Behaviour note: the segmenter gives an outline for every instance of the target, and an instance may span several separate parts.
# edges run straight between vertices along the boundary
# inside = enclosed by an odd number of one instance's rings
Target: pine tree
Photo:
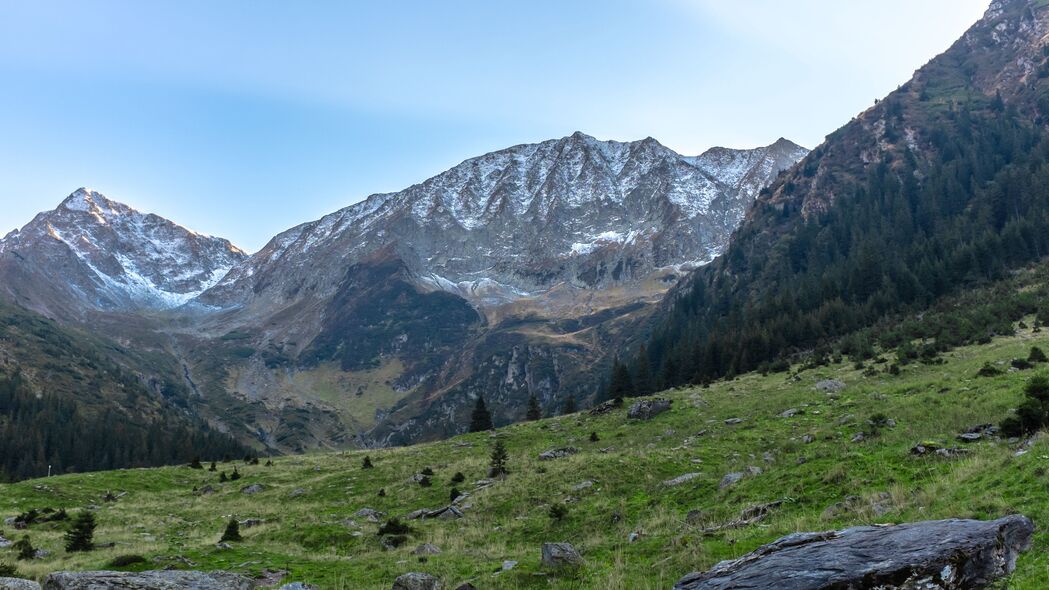
[[[478,396],[476,403],[471,415],[471,420],[469,432],[481,432],[493,429],[493,425],[490,413],[486,407],[484,400],[482,396]]]
[[[542,412],[537,399],[534,394],[529,397],[526,418],[527,420],[532,421],[538,420],[542,418]]]
[[[642,396],[649,395],[655,392],[655,388],[654,381],[652,376],[650,360],[646,347],[643,344],[637,356],[634,373],[634,389],[637,395]]]
[[[22,560],[30,560],[35,558],[36,550],[32,545],[28,535],[23,535],[23,537],[13,545],[14,550],[17,551],[17,559]]]
[[[74,552],[89,551],[94,548],[93,539],[93,534],[96,527],[96,521],[93,513],[89,511],[83,511],[78,514],[71,527],[65,534],[65,548],[67,552]]]
[[[230,478],[229,476],[230,481],[235,481],[240,479],[241,475],[238,470],[236,466],[235,465],[233,471],[230,476]]]
[[[508,475],[507,462],[508,458],[508,454],[504,444],[501,440],[497,439],[494,444],[492,450],[488,475],[491,477],[500,477]]]
[[[217,471],[217,467],[216,462],[212,461],[209,468],[208,467],[208,471],[212,472],[216,472]]]
[[[221,471],[219,478],[219,482],[222,483],[229,481],[225,471]]]
[[[628,368],[617,359],[614,364],[613,368],[612,379],[610,383],[608,395],[609,399],[616,400],[618,405],[621,405],[624,398],[634,395],[635,391],[631,376]]]
[[[239,530],[239,524],[236,518],[231,518],[226,526],[223,534],[219,542],[233,542],[242,540]]]
[[[203,465],[201,463],[199,456],[194,456],[190,462],[189,467],[193,469],[203,469]]]
[[[1043,363],[1049,361],[1049,360],[1043,350],[1036,346],[1035,346],[1030,349],[1030,352],[1027,360],[1031,363]]]
[[[572,414],[577,411],[577,406],[576,402],[575,397],[570,395],[564,400],[561,413],[563,415]]]
[[[363,458],[362,463],[362,469],[369,469],[373,468],[373,465],[369,455],[368,457],[367,455]]]

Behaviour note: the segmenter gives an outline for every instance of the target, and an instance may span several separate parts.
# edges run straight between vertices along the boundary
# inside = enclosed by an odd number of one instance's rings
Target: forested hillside
[[[150,367],[150,359],[105,340],[62,327],[45,318],[13,306],[0,305],[0,480],[16,480],[47,475],[49,465],[54,474],[130,467],[153,466],[189,461],[195,455],[242,457],[249,451],[222,433],[214,431],[181,408],[189,403],[187,389],[165,365],[148,372],[141,367]]]
[[[993,9],[946,53],[931,61],[909,82],[831,136],[763,193],[723,257],[695,273],[669,300],[666,316],[632,375],[651,371],[660,386],[703,381],[782,364],[785,357],[836,345],[842,337],[890,318],[901,318],[929,307],[946,295],[1002,279],[1013,269],[1049,255],[1049,144],[1042,120],[1049,115],[1049,50],[1042,42],[1049,20],[1044,6],[1017,0]],[[944,334],[930,334],[945,347],[992,335],[994,326],[975,327],[962,320]],[[869,345],[854,337],[836,348],[863,358]]]

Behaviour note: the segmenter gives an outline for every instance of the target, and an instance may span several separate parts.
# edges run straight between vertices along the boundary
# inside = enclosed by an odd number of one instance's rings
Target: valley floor
[[[218,473],[178,467],[67,475],[0,486],[0,516],[9,517],[30,509],[95,507],[99,523],[95,542],[114,545],[72,555],[62,550],[63,523],[32,524],[25,532],[3,524],[2,535],[14,541],[27,532],[34,546],[51,552],[40,560],[16,561],[13,549],[0,549],[0,561],[16,565],[23,576],[36,578],[63,569],[103,569],[116,556],[135,554],[147,558],[130,569],[159,569],[168,566],[227,570],[260,576],[265,570],[287,570],[284,582],[301,581],[336,589],[389,588],[397,575],[414,570],[439,575],[450,589],[467,580],[479,588],[553,588],[666,589],[685,574],[737,556],[790,532],[840,528],[860,523],[886,523],[952,517],[989,519],[1012,513],[1029,515],[1038,527],[1032,549],[1020,558],[1016,573],[999,587],[1034,590],[1049,585],[1049,439],[1038,437],[1024,454],[1005,441],[958,442],[955,435],[979,424],[999,422],[1020,400],[1022,387],[1033,374],[1049,373],[1046,364],[1027,371],[1003,372],[1012,358],[1025,358],[1032,344],[1049,350],[1049,334],[1020,329],[1016,335],[946,353],[942,365],[911,364],[890,376],[885,362],[874,377],[848,363],[762,376],[756,373],[708,387],[665,391],[673,408],[646,421],[628,419],[625,408],[603,416],[579,413],[414,447],[275,458],[273,466],[219,463],[219,471],[242,473],[240,481],[219,483]],[[463,519],[405,520],[415,530],[401,548],[383,550],[375,523],[354,513],[368,507],[402,519],[416,509],[446,506],[457,471],[466,479],[454,487],[469,494]],[[580,550],[586,565],[570,573],[545,571],[540,564],[540,545],[565,540]],[[478,489],[474,482],[485,479],[493,437],[503,440],[509,452],[509,477]],[[764,520],[740,527],[704,532],[737,518],[744,508],[782,500]],[[215,545],[230,517],[263,521],[241,529],[244,540],[225,550]],[[965,448],[969,452],[954,458],[910,453],[918,442]],[[550,461],[538,461],[540,451],[571,446],[579,453]],[[817,381],[839,379],[846,387],[836,394],[817,390]],[[1002,363],[999,377],[976,377],[984,362]],[[442,553],[423,558],[412,553],[419,544],[433,543]],[[411,479],[426,468],[434,470],[428,488]],[[720,486],[730,471],[747,474],[735,484]],[[678,486],[663,483],[690,472],[700,474]],[[560,522],[549,515],[554,503],[568,508]],[[510,571],[499,571],[507,559],[518,562]],[[263,487],[255,494],[241,492],[255,483]],[[367,453],[375,468],[361,469]],[[120,498],[105,502],[107,491]],[[206,485],[218,491],[200,495]]]

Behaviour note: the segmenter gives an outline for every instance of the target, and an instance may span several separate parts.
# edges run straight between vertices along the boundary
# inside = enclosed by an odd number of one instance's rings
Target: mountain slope
[[[1049,52],[1045,41],[1049,26],[1049,11],[1043,2],[999,1],[956,44],[918,71],[912,80],[836,132],[760,196],[723,256],[694,275],[668,299],[666,323],[648,347],[648,361],[665,385],[706,380],[755,369],[783,356],[822,346],[887,316],[917,311],[959,289],[1002,278],[1008,270],[1049,254],[1049,144],[1044,127],[1049,110]]]
[[[349,419],[350,433],[373,444],[407,443],[456,433],[465,425],[462,415],[477,394],[491,398],[499,424],[519,419],[532,394],[548,409],[558,408],[567,397],[591,398],[598,386],[584,374],[635,335],[628,329],[670,286],[681,272],[716,256],[761,187],[808,152],[785,139],[754,150],[713,149],[696,158],[678,155],[650,138],[628,143],[606,142],[578,133],[561,139],[519,146],[470,159],[442,174],[398,193],[379,195],[281,234],[194,301],[202,309],[219,308],[200,322],[204,332],[217,336],[236,330],[259,352],[229,375],[244,396],[277,406],[299,398],[330,404]],[[313,374],[326,374],[321,396],[301,385]],[[332,379],[332,366],[338,364],[345,377]]]
[[[0,449],[0,481],[45,476],[48,472],[61,473],[181,463],[197,455],[243,457],[249,450],[228,435],[211,429],[191,411],[192,393],[181,380],[176,368],[166,356],[128,348],[95,334],[84,333],[15,306],[0,302]]]
[[[35,579],[57,570],[106,569],[113,558],[131,553],[145,557],[149,568],[224,569],[254,576],[285,569],[285,582],[300,581],[335,590],[389,589],[395,577],[412,570],[438,575],[447,589],[468,581],[478,588],[666,590],[685,574],[740,556],[787,533],[944,518],[993,519],[1019,511],[1034,520],[1038,532],[1002,588],[1033,590],[1044,589],[1049,568],[1049,497],[1044,492],[1049,441],[1043,436],[1015,444],[992,436],[969,444],[954,438],[971,427],[1002,419],[1020,401],[1025,383],[1046,368],[976,378],[981,366],[1026,357],[1033,344],[1049,350],[1049,334],[1020,328],[1015,335],[948,353],[942,365],[911,364],[896,376],[882,369],[872,376],[846,362],[810,369],[795,365],[789,375],[744,374],[740,379],[663,392],[672,407],[648,421],[628,418],[626,408],[595,416],[582,412],[411,447],[274,458],[274,466],[219,462],[218,472],[243,474],[241,481],[220,483],[219,474],[180,467],[67,476],[0,486],[0,518],[33,509],[97,507],[97,544],[116,543],[82,555],[62,551],[62,526],[44,522],[18,532],[52,553],[42,559],[15,562],[13,549],[0,549],[0,558]],[[555,572],[540,566],[540,545],[554,540],[572,543],[586,561],[578,570]],[[415,510],[448,506],[453,487],[464,492],[462,518],[408,519]],[[507,447],[509,476],[485,481],[494,435]],[[378,528],[395,517],[412,528],[401,546],[386,550]],[[230,514],[241,522],[242,541],[215,547]],[[917,443],[964,449],[949,457],[911,453]],[[539,461],[539,452],[572,446],[579,452],[559,459]],[[815,385],[824,379],[840,380],[846,388],[830,396]],[[427,542],[442,552],[421,556],[413,552]],[[99,501],[109,490],[128,492],[115,502]],[[429,487],[417,483],[425,469],[433,470]],[[560,520],[549,516],[555,504],[568,510]],[[733,484],[720,483],[729,473],[747,474]],[[250,495],[240,490],[256,483],[263,489]],[[1047,294],[1043,269],[1037,294]],[[665,484],[688,473],[692,476],[678,485]],[[373,522],[365,508],[381,512]],[[374,467],[362,469],[365,454]]]
[[[227,241],[195,233],[153,214],[143,214],[91,190],[82,188],[74,192],[53,211],[41,213],[22,229],[11,233],[0,242],[0,286],[11,300],[48,314],[81,317],[88,311],[124,311],[169,309],[183,304],[212,286],[247,255]]]

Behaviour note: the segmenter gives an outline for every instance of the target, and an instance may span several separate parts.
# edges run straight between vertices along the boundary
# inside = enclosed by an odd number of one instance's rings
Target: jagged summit
[[[445,172],[399,192],[374,195],[354,205],[281,233],[201,299],[212,304],[240,304],[260,296],[267,299],[266,287],[274,287],[272,298],[285,299],[287,293],[331,294],[345,267],[371,252],[390,245],[416,274],[438,288],[466,295],[480,291],[499,300],[535,293],[559,284],[592,289],[640,279],[658,268],[702,263],[716,257],[759,190],[779,172],[808,153],[789,141],[747,151],[717,148],[697,157],[682,156],[651,138],[631,142],[603,141],[578,131],[568,136],[532,144],[523,144],[471,158]]]
[[[145,214],[89,188],[80,188],[72,193],[54,210],[38,214],[29,224],[4,238],[0,244],[0,276],[5,276],[4,288],[21,300],[53,313],[63,309],[79,313],[86,309],[114,310],[131,309],[166,309],[185,303],[218,281],[233,265],[246,257],[245,253],[226,240],[200,234],[153,214]]]

